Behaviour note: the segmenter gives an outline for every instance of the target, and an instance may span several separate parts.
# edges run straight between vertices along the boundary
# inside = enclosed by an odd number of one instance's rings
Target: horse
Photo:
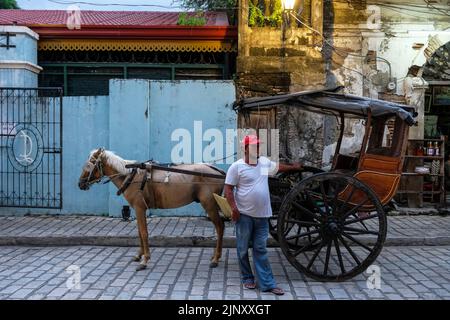
[[[223,175],[223,179],[175,172],[169,172],[154,168],[148,171],[139,169],[129,185],[123,192],[123,196],[135,211],[140,242],[140,248],[137,254],[132,260],[139,263],[137,271],[145,269],[150,258],[146,213],[147,209],[166,209],[182,207],[193,202],[199,202],[214,225],[217,237],[214,253],[211,259],[210,268],[216,268],[221,257],[224,228],[224,223],[219,214],[219,208],[214,198],[213,193],[221,194],[224,186],[225,172],[211,165],[199,163],[197,164],[185,164],[175,165],[171,167],[194,172]],[[120,190],[127,181],[131,179],[131,170],[125,166],[137,161],[124,160],[113,152],[100,148],[91,151],[80,176],[78,185],[81,190],[88,190],[90,186],[103,180],[107,177]]]

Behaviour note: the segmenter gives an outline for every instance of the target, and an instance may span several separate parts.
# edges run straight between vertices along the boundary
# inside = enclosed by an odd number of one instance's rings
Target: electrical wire
[[[399,9],[404,11],[408,11],[425,14],[431,14],[430,10],[428,10],[434,6],[430,3],[429,2],[430,7],[424,6],[425,5],[406,4],[403,6],[397,3],[388,2],[384,2],[368,1],[367,3],[363,2],[358,2],[359,5],[376,5],[381,7],[394,8]],[[433,9],[439,11],[439,15],[446,16],[450,15],[444,11],[443,10],[436,7]],[[345,3],[351,6],[353,4],[348,1],[338,0],[334,0],[334,2],[341,3]],[[416,17],[420,18],[420,16],[411,15],[414,17]],[[401,13],[405,14],[407,13],[402,12]],[[424,10],[419,10],[419,9],[423,9]],[[426,2],[426,0],[423,1]]]
[[[323,34],[319,31],[309,26],[299,19],[294,14],[290,13],[293,18],[295,19],[304,26],[310,30],[316,33],[321,36],[324,42],[325,43],[342,58],[346,58],[346,56],[339,53],[340,52],[345,52],[345,54],[354,56],[359,57],[365,58],[365,56],[360,55],[351,53],[341,49],[338,49],[325,38]],[[370,82],[372,82],[365,74],[357,70],[348,67],[331,59],[334,63],[339,65],[346,69],[356,73],[360,75],[366,80]],[[380,59],[387,61],[390,67],[390,64],[386,59],[382,58]]]
[[[46,0],[52,3],[66,5],[75,5],[82,4],[80,5],[99,6],[114,6],[135,7],[152,7],[156,8],[167,9],[181,8],[183,7],[177,6],[166,6],[162,5],[144,4],[130,4],[108,3],[96,3],[84,1],[74,1],[54,0]]]
[[[335,48],[332,44],[328,42],[328,41],[322,33],[315,29],[309,26],[298,18],[298,17],[291,12],[289,14],[301,24],[312,31],[320,35],[324,42],[330,46],[334,52],[335,51],[341,58],[345,58],[347,57],[339,53],[339,51],[345,52],[348,55],[352,55],[352,54],[344,50]],[[365,74],[357,70],[348,67],[336,61],[331,57],[331,61],[336,64],[348,70],[356,73],[362,76],[363,80],[367,80],[368,82],[372,83],[372,80],[368,78]],[[366,58],[364,56],[353,54],[355,56]]]
[[[423,0],[427,5],[428,6],[429,6],[435,10],[437,10],[437,11],[442,13],[447,16],[450,16],[450,14],[449,14],[441,9],[436,7],[427,0]]]
[[[137,4],[115,3],[97,3],[86,1],[76,1],[54,0],[46,0],[53,3],[67,5],[71,5],[82,4],[92,6],[112,6],[135,7],[151,7],[163,9],[187,9],[183,6],[176,6],[172,5],[170,6],[147,4]],[[440,13],[438,15],[446,16],[450,16],[448,13],[432,4],[427,0],[423,0],[428,6],[424,6],[409,4],[406,6],[399,6],[398,4],[387,2],[388,3],[374,2],[370,2],[369,4],[377,5],[383,7],[413,12],[426,14],[430,14],[430,10],[416,10],[412,8],[422,9],[426,9],[430,8]],[[232,7],[212,7],[207,9],[218,10],[236,10],[240,8],[239,6],[234,6]],[[348,1],[343,1],[335,0],[335,2],[344,3],[351,5]],[[411,16],[418,18],[425,18],[415,15],[408,14]],[[359,2],[360,6],[364,4],[363,2]],[[392,10],[398,12],[400,11],[394,10]],[[407,14],[403,12],[399,13]]]
[[[130,4],[122,3],[97,3],[85,1],[75,1],[55,0],[46,0],[52,3],[60,4],[65,5],[79,5],[77,4],[84,5],[102,7],[106,6],[110,6],[133,7],[151,7],[163,9],[187,9],[183,6],[173,6],[175,5],[167,6],[163,5],[145,4]],[[213,7],[215,8],[210,8],[208,9],[221,10],[234,10],[240,8],[238,7]]]
[[[430,18],[429,18],[422,16],[415,15],[410,13],[404,12],[400,9],[396,9],[396,7],[390,7],[386,6],[385,8],[392,11],[399,13],[402,15],[406,15],[414,18],[423,20],[424,21],[430,21]]]

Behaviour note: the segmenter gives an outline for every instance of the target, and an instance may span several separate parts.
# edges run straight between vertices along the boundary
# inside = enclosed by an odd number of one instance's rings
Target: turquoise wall
[[[0,87],[17,87],[34,88],[38,86],[38,76],[34,72],[24,69],[4,69],[0,68]]]
[[[77,183],[82,168],[91,150],[102,146],[115,152],[123,158],[144,161],[152,158],[161,162],[170,162],[171,148],[178,143],[170,140],[173,129],[186,128],[194,136],[194,121],[202,121],[203,131],[215,127],[225,135],[225,129],[236,129],[236,114],[231,107],[236,96],[233,81],[159,81],[137,80],[110,80],[110,96],[63,97],[63,210],[49,209],[31,209],[0,207],[0,215],[22,214],[86,214],[120,216],[122,207],[125,203],[122,197],[115,196],[116,188],[112,185],[95,185],[88,191],[79,191]],[[180,209],[166,210],[152,210],[151,215],[204,215],[201,207],[195,204]],[[222,165],[222,169],[227,169],[228,165]],[[208,144],[204,141],[203,147]]]
[[[9,60],[26,61],[37,65],[37,40],[29,35],[30,34],[13,32],[15,36],[10,38],[10,43],[16,47],[10,48],[0,47],[0,54],[1,60]],[[0,26],[0,31],[2,32],[2,26]]]
[[[12,62],[27,62],[37,66],[37,47],[38,49],[37,39],[27,33],[28,28],[16,26],[0,26],[0,31],[1,33],[9,31],[16,36],[10,38],[10,43],[16,47],[5,48],[7,47],[0,47],[0,62],[3,64],[9,64]],[[30,70],[11,65],[7,68],[0,65],[0,87],[37,87],[38,83],[38,74]],[[17,30],[12,32],[11,28]]]

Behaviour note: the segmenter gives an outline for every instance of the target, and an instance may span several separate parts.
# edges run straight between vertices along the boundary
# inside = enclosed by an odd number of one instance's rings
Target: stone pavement
[[[0,245],[52,245],[56,246],[85,245],[102,246],[106,245],[117,246],[138,246],[136,221],[125,222],[118,218],[91,216],[30,216],[14,217],[2,216],[0,220]],[[148,221],[148,225],[150,246],[156,247],[215,246],[215,233],[212,223],[203,217],[150,217]],[[388,233],[385,246],[450,245],[450,216],[388,216]],[[227,220],[225,228],[224,247],[234,248],[235,238],[233,224]],[[269,246],[277,246],[274,241],[269,238]]]
[[[212,248],[151,248],[152,259],[147,270],[135,272],[136,263],[130,261],[136,248],[79,246],[63,247],[34,247],[2,246],[0,250],[0,299],[221,299],[225,300],[240,299],[280,299],[284,300],[301,299],[363,299],[450,299],[450,246],[406,247],[385,247],[375,262],[381,269],[381,289],[369,289],[366,282],[369,274],[361,274],[351,280],[339,283],[325,283],[313,281],[306,278],[289,264],[277,248],[268,249],[274,274],[279,284],[287,293],[281,297],[255,290],[244,290],[240,284],[236,253],[235,249],[225,249],[221,263],[214,270],[208,267]],[[73,278],[79,274],[80,288],[73,287]],[[69,270],[80,270],[75,274]]]

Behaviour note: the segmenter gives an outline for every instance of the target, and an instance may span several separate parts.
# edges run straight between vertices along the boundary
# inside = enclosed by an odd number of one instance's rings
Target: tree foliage
[[[190,14],[184,12],[179,14],[178,22],[177,23],[178,25],[191,26],[204,26],[207,22],[203,12],[197,12],[193,15],[188,15]]]
[[[248,23],[250,27],[266,27],[264,26],[278,27],[282,24],[282,9],[281,0],[261,1],[255,0],[251,0],[249,6],[249,18]]]
[[[19,9],[19,7],[16,1],[17,0],[0,0],[0,9]]]
[[[238,0],[173,0],[174,2],[179,4],[183,7],[187,9],[193,9],[197,11],[215,11],[226,12],[229,19],[230,24],[235,24],[236,19],[237,15],[236,14],[237,10],[236,9]]]

